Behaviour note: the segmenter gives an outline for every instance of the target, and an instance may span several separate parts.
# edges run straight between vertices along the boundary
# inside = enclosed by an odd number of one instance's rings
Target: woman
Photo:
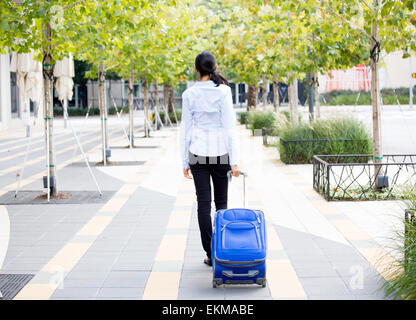
[[[196,191],[198,207],[198,220],[203,248],[208,256],[203,262],[212,267],[211,254],[211,238],[212,234],[211,207],[211,187],[210,178],[213,182],[215,210],[227,209],[227,193],[228,185],[227,172],[232,169],[232,175],[237,177],[240,173],[237,163],[237,156],[235,130],[235,115],[233,109],[231,90],[226,79],[216,72],[217,68],[215,57],[210,52],[202,52],[195,58],[195,68],[201,80],[185,91],[182,96],[181,150],[183,165],[183,171],[185,178],[191,179],[190,170],[192,174]]]

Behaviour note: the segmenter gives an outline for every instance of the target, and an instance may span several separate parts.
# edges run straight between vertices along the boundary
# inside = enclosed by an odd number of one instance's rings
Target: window
[[[10,72],[10,78],[11,98],[11,111],[12,117],[20,117],[20,107],[19,90],[17,86],[17,76],[16,72]]]

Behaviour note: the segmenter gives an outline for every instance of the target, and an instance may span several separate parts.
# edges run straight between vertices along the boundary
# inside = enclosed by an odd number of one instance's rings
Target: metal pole
[[[68,103],[68,99],[66,98],[64,98],[63,106],[64,112],[64,127],[66,130],[67,126],[67,118],[68,112],[67,114]]]

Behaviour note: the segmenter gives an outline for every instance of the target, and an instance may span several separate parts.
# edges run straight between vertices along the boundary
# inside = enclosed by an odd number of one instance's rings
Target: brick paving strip
[[[166,151],[166,148],[175,136],[167,140],[163,147],[148,160],[145,164],[140,166],[136,175],[135,175],[117,191],[114,195],[74,236],[35,276],[19,293],[14,299],[19,300],[27,300],[31,299],[42,300],[49,299],[57,288],[60,286],[62,279],[58,278],[63,274],[65,275],[70,272],[99,236],[111,222],[129,198],[136,190],[157,161],[161,158]],[[70,159],[60,165],[65,166],[74,161],[74,159]],[[75,158],[80,160],[82,155]],[[99,147],[92,149],[97,150]]]
[[[191,181],[186,181],[182,180],[173,209],[170,214],[165,233],[158,249],[153,267],[145,287],[142,300],[153,300],[178,299],[178,294],[188,235],[188,231],[191,219],[192,207],[194,200],[193,185]]]

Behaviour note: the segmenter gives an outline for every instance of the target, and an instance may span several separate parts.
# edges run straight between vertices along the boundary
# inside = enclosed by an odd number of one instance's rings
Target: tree
[[[101,122],[102,146],[102,161],[105,166],[107,164],[110,151],[109,150],[107,125],[108,117],[108,109],[105,88],[106,72],[118,68],[123,62],[121,59],[122,52],[126,47],[124,43],[128,42],[131,31],[140,26],[141,20],[140,12],[144,11],[148,5],[148,1],[116,0],[118,1],[104,1],[96,2],[85,10],[83,18],[80,23],[79,31],[82,35],[76,46],[76,53],[79,58],[94,65],[93,71],[89,75],[98,78],[99,105]],[[130,132],[130,144],[132,144],[132,139],[133,135]],[[130,116],[132,122],[132,107],[131,105]]]
[[[79,33],[76,32],[78,21],[81,17],[79,13],[83,10],[88,2],[87,0],[74,2],[67,0],[23,1],[17,2],[8,0],[1,2],[0,8],[1,16],[0,27],[1,31],[0,46],[2,53],[7,49],[21,53],[27,53],[33,51],[38,53],[37,57],[42,63],[43,67],[44,97],[43,101],[45,126],[45,130],[47,174],[47,182],[48,196],[54,196],[58,193],[55,169],[53,130],[53,66],[55,62],[71,51],[72,44],[79,39]]]

